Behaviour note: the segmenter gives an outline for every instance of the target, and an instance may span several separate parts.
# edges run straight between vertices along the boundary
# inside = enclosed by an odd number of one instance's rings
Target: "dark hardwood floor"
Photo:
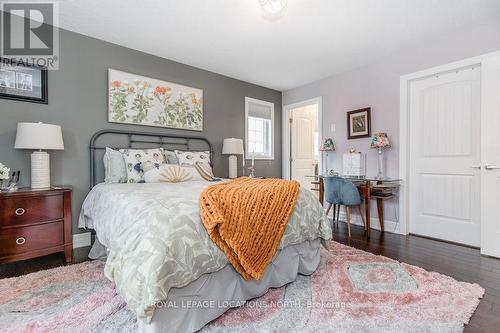
[[[14,277],[42,270],[46,270],[67,264],[63,252],[42,257],[5,264],[0,264],[0,278],[5,278]],[[84,247],[82,248],[73,249],[73,263],[79,263],[88,260],[87,257],[91,247]]]
[[[500,333],[500,260],[481,256],[479,250],[414,236],[405,236],[388,233],[382,234],[376,230],[372,230],[372,236],[369,241],[365,239],[363,228],[358,226],[352,226],[352,237],[349,241],[347,234],[347,229],[344,223],[340,223],[338,229],[334,229],[334,240],[353,247],[421,267],[427,270],[441,273],[462,281],[480,284],[486,291],[485,296],[481,301],[469,324],[464,331],[468,333]],[[17,276],[40,270],[52,268],[66,264],[63,253],[14,263],[0,265],[0,278]],[[85,261],[90,248],[86,247],[74,250],[74,263]]]
[[[486,290],[485,294],[469,323],[465,328],[466,333],[500,333],[500,260],[492,258],[481,256],[479,250],[415,236],[405,236],[388,233],[383,234],[373,229],[370,240],[366,240],[363,228],[358,226],[352,226],[352,236],[350,241],[347,235],[347,228],[344,223],[340,223],[338,229],[334,229],[334,240],[374,254],[381,255],[403,262],[421,267],[427,270],[441,273],[452,277],[458,280],[479,284]]]

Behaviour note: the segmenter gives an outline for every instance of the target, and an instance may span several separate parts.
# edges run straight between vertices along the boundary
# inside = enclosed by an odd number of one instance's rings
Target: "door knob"
[[[484,168],[487,170],[489,170],[500,169],[500,167],[492,165],[486,164]]]
[[[480,169],[481,169],[481,164],[474,164],[476,165],[471,165],[471,168]]]

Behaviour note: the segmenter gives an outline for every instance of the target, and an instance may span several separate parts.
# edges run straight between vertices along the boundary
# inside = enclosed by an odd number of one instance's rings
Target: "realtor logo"
[[[27,65],[34,65],[46,67],[49,69],[58,69],[59,38],[58,27],[58,7],[56,2],[44,1],[33,2],[15,1],[1,1],[2,16],[1,33],[1,55],[4,59],[14,63],[23,63]]]

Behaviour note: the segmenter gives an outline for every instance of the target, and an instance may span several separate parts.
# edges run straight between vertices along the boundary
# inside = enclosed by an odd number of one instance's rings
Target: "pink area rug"
[[[389,332],[393,333],[410,332],[452,333],[462,332],[485,291],[479,285],[461,282],[440,274],[428,272],[420,268],[351,248],[335,242],[328,242],[328,249],[322,249],[321,267],[311,276],[299,276],[296,281],[284,287],[272,290],[260,298],[250,301],[243,307],[231,310],[205,327],[202,332],[279,332],[283,331],[302,332]],[[103,276],[103,263],[95,261],[35,273],[16,278],[0,280],[0,332],[134,332],[137,328],[135,318],[115,291],[113,284]]]

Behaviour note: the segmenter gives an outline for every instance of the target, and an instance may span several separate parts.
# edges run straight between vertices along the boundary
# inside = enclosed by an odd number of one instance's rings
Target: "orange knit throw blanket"
[[[292,212],[295,206],[299,191],[299,182],[277,179],[256,179],[243,177],[239,179],[207,187],[200,195],[200,203],[201,219],[211,238],[223,251],[233,266],[245,280],[254,279],[260,279],[267,266],[271,261],[278,247]]]

